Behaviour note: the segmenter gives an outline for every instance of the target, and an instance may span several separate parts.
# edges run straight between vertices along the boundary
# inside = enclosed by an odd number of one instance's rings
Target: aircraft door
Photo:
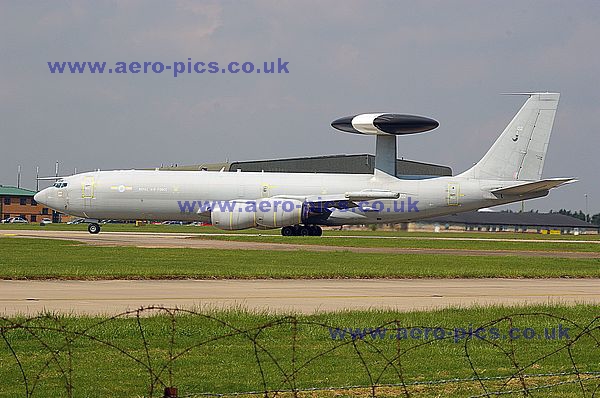
[[[82,196],[84,208],[90,208],[92,205],[92,201],[95,196],[95,191],[94,193],[95,185],[95,181],[93,176],[85,176],[82,182]]]
[[[71,188],[67,189],[65,189],[64,193],[65,205],[65,209],[67,209],[69,208],[70,196],[69,191],[70,193]]]

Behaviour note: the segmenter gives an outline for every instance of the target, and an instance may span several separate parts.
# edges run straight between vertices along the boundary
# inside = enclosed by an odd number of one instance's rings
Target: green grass
[[[160,233],[176,233],[187,234],[210,233],[254,234],[267,234],[280,235],[280,229],[266,230],[262,230],[250,229],[238,231],[226,231],[210,226],[172,225],[155,225],[151,224],[138,226],[134,224],[101,224],[102,232],[137,232]],[[65,223],[55,224],[51,224],[44,226],[32,223],[30,224],[0,224],[0,231],[5,230],[9,231],[14,230],[30,230],[71,231],[87,231],[87,224],[69,225]]]
[[[422,237],[406,238],[402,237],[386,239],[381,239],[361,237],[332,238],[314,237],[287,237],[267,235],[261,236],[214,236],[202,235],[197,237],[199,239],[250,242],[277,243],[288,243],[308,245],[323,245],[339,247],[421,248],[436,249],[498,250],[541,251],[582,252],[600,252],[600,244],[584,242],[512,241],[432,239],[428,237]]]
[[[457,232],[451,231],[438,233],[428,232],[415,232],[380,230],[335,230],[325,230],[323,235],[330,236],[372,236],[405,237],[466,238],[489,239],[518,239],[571,240],[600,240],[600,235],[596,234],[582,235],[545,235],[533,233],[491,232]],[[178,233],[193,234],[212,233],[237,235],[242,234],[281,235],[279,229],[265,230],[250,229],[238,231],[224,231],[211,226],[204,226],[200,227],[190,226],[144,225],[137,227],[133,224],[106,224],[102,226],[102,232],[141,232],[164,233]],[[64,224],[53,224],[42,227],[36,224],[0,224],[0,230],[46,230],[69,231],[86,231],[86,224],[70,225]]]
[[[225,393],[297,388],[356,386],[405,382],[409,391],[416,396],[467,396],[486,392],[475,382],[453,382],[429,385],[415,385],[411,383],[473,377],[476,371],[481,378],[500,376],[507,378],[519,371],[526,375],[573,372],[575,365],[580,372],[599,372],[599,310],[597,306],[578,305],[573,307],[539,306],[525,308],[485,307],[406,313],[383,311],[327,313],[318,315],[285,317],[237,310],[168,316],[124,317],[113,319],[66,316],[51,316],[30,320],[18,319],[0,320],[0,397],[25,396],[25,385],[11,348],[22,365],[33,397],[66,397],[66,383],[71,383],[73,396],[84,397],[131,396],[149,396],[151,373],[158,376],[154,396],[162,396],[161,383],[178,387],[180,396],[202,392]],[[496,326],[501,335],[507,335],[509,328],[530,328],[543,336],[539,339],[455,340],[451,337],[454,328],[475,328]],[[374,328],[382,325],[391,330],[384,339],[332,340],[329,328]],[[395,339],[397,328],[444,328],[450,337],[441,339]],[[581,386],[575,382],[535,392],[541,396],[582,396]],[[524,378],[529,387],[576,380],[575,375]],[[568,339],[544,339],[544,328],[559,328],[569,328]],[[377,389],[378,396],[398,396],[404,391],[399,387]],[[483,381],[488,391],[500,391],[502,381]],[[346,396],[368,395],[369,390],[336,391]],[[582,378],[588,395],[597,385],[599,380],[589,381]],[[505,390],[522,388],[519,380],[512,380]],[[309,396],[334,396],[334,392],[319,392]]]
[[[175,248],[104,247],[87,245],[70,241],[0,237],[0,279],[157,279],[214,278],[470,278],[497,277],[520,278],[575,277],[600,277],[600,259],[576,259],[485,256],[468,256],[413,254],[354,253],[342,250],[332,252],[232,250]]]

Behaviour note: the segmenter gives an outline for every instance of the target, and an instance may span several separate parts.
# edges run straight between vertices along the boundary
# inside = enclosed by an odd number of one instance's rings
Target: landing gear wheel
[[[100,225],[96,223],[90,223],[88,226],[88,232],[91,234],[98,234],[100,231]]]
[[[293,226],[286,226],[281,229],[281,235],[284,236],[294,236],[295,234],[295,230]]]
[[[302,236],[310,236],[312,231],[311,232],[311,228],[307,226],[301,226],[299,229],[299,235]]]
[[[313,237],[314,236],[322,236],[322,232],[323,232],[321,227],[315,225],[314,227],[313,225],[314,231]]]

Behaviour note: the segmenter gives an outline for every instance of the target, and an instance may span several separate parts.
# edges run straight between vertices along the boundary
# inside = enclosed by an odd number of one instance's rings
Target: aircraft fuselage
[[[383,174],[354,174],[235,172],[135,170],[122,171],[102,171],[79,174],[61,179],[63,187],[50,187],[40,193],[38,199],[51,207],[67,214],[90,219],[178,220],[187,221],[208,221],[211,217],[198,211],[210,202],[256,201],[264,198],[315,197],[323,197],[361,191],[382,190],[400,193],[398,199],[378,199],[361,201],[360,206],[346,209],[335,209],[322,225],[389,223],[410,221],[508,203],[542,195],[499,198],[489,190],[517,185],[516,181],[477,180],[458,177],[442,177],[419,180],[402,180]]]

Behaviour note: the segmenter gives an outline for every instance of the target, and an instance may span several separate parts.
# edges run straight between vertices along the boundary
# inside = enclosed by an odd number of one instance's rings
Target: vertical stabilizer
[[[559,100],[560,93],[525,93],[529,98],[490,149],[479,162],[470,169],[460,175],[464,177],[479,179],[492,179],[533,181],[541,179],[544,162]]]

